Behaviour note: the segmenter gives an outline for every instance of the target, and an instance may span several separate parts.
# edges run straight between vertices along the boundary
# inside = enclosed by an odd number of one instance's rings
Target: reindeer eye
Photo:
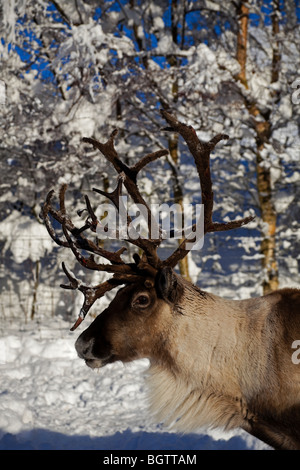
[[[135,299],[133,303],[135,306],[142,307],[147,307],[150,303],[150,299],[147,295],[141,294]]]

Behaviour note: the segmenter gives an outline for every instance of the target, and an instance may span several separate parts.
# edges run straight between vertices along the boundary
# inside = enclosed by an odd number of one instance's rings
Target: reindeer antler
[[[66,183],[59,190],[59,210],[54,209],[53,204],[54,190],[50,191],[43,206],[41,216],[52,239],[59,245],[70,249],[80,264],[88,269],[113,273],[113,277],[107,281],[96,286],[87,286],[70,273],[63,262],[63,269],[69,280],[70,285],[60,285],[65,289],[79,289],[84,294],[84,302],[77,321],[70,330],[74,330],[83,320],[95,301],[110,290],[124,283],[134,282],[147,274],[155,275],[162,262],[157,255],[157,248],[163,240],[159,228],[155,231],[159,236],[155,239],[148,239],[138,236],[125,238],[128,242],[138,247],[144,252],[145,258],[141,259],[138,255],[134,256],[135,263],[125,263],[121,257],[126,248],[122,247],[116,252],[107,251],[85,235],[88,230],[96,233],[99,222],[92,208],[89,198],[85,195],[86,208],[80,211],[79,216],[85,212],[89,215],[81,227],[76,227],[66,212],[65,201]],[[105,158],[112,163],[119,176],[116,189],[110,193],[93,187],[94,191],[106,197],[114,204],[118,211],[120,210],[120,198],[123,183],[134,202],[146,208],[149,233],[153,233],[152,228],[157,225],[149,207],[143,198],[137,186],[137,175],[146,165],[168,153],[166,148],[147,155],[132,167],[128,166],[120,160],[114,146],[114,141],[118,130],[114,130],[106,143],[102,143],[90,138],[83,138],[84,142],[90,143],[101,151]],[[53,227],[49,215],[57,221],[61,226],[64,237],[59,237]],[[104,264],[96,261],[94,255],[107,259],[111,264]],[[127,215],[127,226],[133,221]],[[93,253],[89,256],[84,256],[83,252]]]
[[[146,209],[148,229],[149,234],[155,233],[158,237],[152,238],[144,238],[138,234],[134,237],[128,233],[126,240],[141,249],[144,253],[141,258],[135,253],[134,258],[134,263],[125,263],[121,257],[125,250],[124,246],[115,252],[107,251],[99,245],[97,240],[92,240],[86,235],[89,230],[96,233],[99,222],[92,208],[89,198],[85,196],[86,209],[79,211],[79,215],[87,214],[87,218],[81,227],[76,227],[67,213],[65,205],[65,196],[67,185],[62,185],[59,192],[59,210],[54,209],[53,204],[54,190],[50,191],[43,206],[41,216],[52,239],[59,245],[70,249],[80,264],[88,269],[114,274],[112,278],[95,286],[86,286],[71,273],[63,262],[63,269],[70,283],[61,287],[68,289],[78,289],[84,294],[84,301],[78,319],[71,330],[75,329],[85,317],[94,302],[110,290],[120,285],[136,281],[148,275],[154,277],[160,268],[166,266],[173,267],[188,254],[187,242],[194,243],[190,238],[185,238],[172,255],[163,261],[157,256],[157,249],[162,241],[162,233],[149,207],[139,191],[137,183],[137,175],[146,165],[168,154],[168,150],[164,149],[148,154],[142,158],[134,165],[130,167],[120,160],[114,144],[118,131],[114,130],[107,141],[103,143],[91,138],[83,138],[84,142],[91,144],[100,151],[103,155],[114,167],[119,176],[118,182],[115,190],[109,193],[96,188],[92,189],[109,199],[120,212],[120,198],[123,184],[134,203],[142,205]],[[206,143],[201,142],[192,127],[182,123],[166,111],[160,112],[169,125],[165,130],[179,133],[186,142],[195,162],[199,177],[204,208],[204,233],[231,229],[240,227],[251,221],[254,217],[249,217],[226,223],[217,223],[212,221],[213,205],[213,198],[212,183],[210,173],[210,154],[218,142],[229,137],[224,134],[219,134]],[[61,225],[63,237],[58,236],[51,222],[49,215]],[[95,261],[95,255],[108,260],[108,264]],[[127,214],[127,226],[133,221]],[[89,257],[82,253],[90,253]]]
[[[120,160],[114,146],[114,140],[118,133],[117,129],[115,129],[106,143],[101,143],[91,138],[83,138],[83,141],[92,144],[95,148],[99,149],[107,160],[112,163],[115,169],[120,176],[122,175],[122,181],[129,194],[135,203],[143,206],[146,208],[148,216],[148,224],[149,234],[153,233],[152,229],[157,224],[146,202],[143,198],[137,186],[137,173],[149,163],[154,161],[159,158],[168,154],[168,150],[164,149],[158,151],[147,155],[141,159],[138,163],[131,167],[128,166]],[[161,263],[157,255],[157,248],[161,242],[161,237],[157,239],[143,239],[139,238],[136,245],[143,249],[149,261],[153,265],[157,266]],[[115,198],[112,198],[112,194],[97,190],[95,190],[108,197],[116,206]],[[134,241],[128,240],[132,243]]]
[[[225,134],[219,134],[214,137],[208,142],[201,142],[197,136],[194,128],[179,121],[172,115],[161,109],[161,116],[166,120],[169,125],[165,130],[179,133],[185,141],[194,159],[199,177],[202,197],[202,203],[204,206],[204,234],[208,232],[226,231],[241,227],[247,224],[255,218],[251,216],[241,219],[224,223],[217,223],[212,221],[213,207],[213,198],[212,183],[210,169],[210,155],[219,141],[229,139],[229,136]],[[187,242],[192,243],[194,242],[190,239],[185,238],[173,254],[162,263],[165,266],[175,267],[179,260],[183,259],[191,249],[186,249]]]

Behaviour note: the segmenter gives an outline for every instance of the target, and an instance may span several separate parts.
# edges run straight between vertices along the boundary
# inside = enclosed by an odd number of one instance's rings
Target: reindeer
[[[76,278],[63,263],[63,269],[70,283],[61,287],[80,290],[84,296],[84,302],[77,321],[71,329],[77,328],[96,300],[112,289],[122,286],[110,304],[77,339],[75,346],[78,354],[90,368],[100,368],[116,361],[126,362],[147,357],[150,361],[148,380],[151,408],[156,419],[180,431],[191,432],[203,427],[241,428],[276,449],[300,449],[300,366],[292,362],[292,343],[300,337],[300,290],[285,288],[261,297],[244,300],[228,300],[202,290],[174,272],[175,265],[188,254],[187,238],[183,239],[177,249],[165,260],[160,259],[157,252],[162,240],[161,231],[156,239],[147,239],[140,236],[126,240],[143,252],[142,256],[135,254],[131,263],[123,261],[124,246],[115,252],[105,250],[99,243],[95,235],[99,222],[89,199],[85,196],[87,217],[82,227],[76,227],[66,212],[65,203],[66,185],[62,185],[59,195],[59,209],[53,206],[53,190],[49,193],[43,206],[42,215],[49,234],[58,245],[71,249],[79,263],[87,269],[112,273],[111,279],[94,286],[86,285]],[[210,155],[216,144],[229,136],[219,134],[207,143],[201,142],[192,127],[181,122],[172,114],[162,110],[162,115],[168,125],[164,130],[179,133],[186,143],[194,159],[200,182],[204,215],[204,233],[229,230],[243,226],[253,220],[253,216],[224,223],[212,222],[213,196],[210,169]],[[110,193],[94,188],[99,193],[109,199],[118,210],[123,185],[134,202],[145,206],[150,227],[153,217],[137,186],[137,175],[147,164],[169,153],[165,149],[149,154],[130,167],[121,161],[114,146],[116,129],[107,142],[101,143],[88,137],[83,140],[98,149],[113,166],[119,175],[117,187]],[[52,217],[61,225],[63,236],[56,233],[52,223]],[[96,261],[95,256],[107,259],[106,263]]]

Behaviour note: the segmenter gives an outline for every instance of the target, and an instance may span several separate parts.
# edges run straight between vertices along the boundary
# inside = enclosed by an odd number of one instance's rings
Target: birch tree
[[[202,140],[208,140],[216,133],[230,133],[230,141],[216,149],[213,159],[216,216],[227,217],[237,206],[241,208],[240,216],[247,216],[251,207],[258,215],[250,233],[238,231],[231,239],[208,237],[203,252],[194,253],[188,264],[180,267],[182,273],[202,283],[231,286],[251,283],[250,295],[257,293],[258,285],[266,292],[289,280],[297,279],[299,250],[299,146],[297,88],[299,69],[299,20],[296,1],[190,1],[169,0],[77,1],[15,1],[12,9],[6,1],[0,13],[1,27],[1,89],[5,91],[5,106],[1,105],[2,139],[0,149],[2,174],[0,212],[2,221],[8,221],[13,210],[40,225],[38,216],[41,201],[47,189],[62,182],[70,183],[70,203],[80,208],[80,194],[98,184],[107,190],[113,181],[99,154],[89,150],[87,156],[81,139],[85,136],[103,140],[115,127],[119,128],[118,149],[129,163],[156,149],[167,147],[171,154],[166,160],[153,165],[139,181],[143,192],[155,202],[175,197],[178,202],[201,202],[192,167],[183,143],[175,133],[164,133],[159,111],[160,106],[177,114],[178,118],[192,125]],[[241,264],[238,274],[231,255],[235,250]],[[2,251],[10,246],[3,234]],[[35,268],[34,272],[40,277],[43,270]]]

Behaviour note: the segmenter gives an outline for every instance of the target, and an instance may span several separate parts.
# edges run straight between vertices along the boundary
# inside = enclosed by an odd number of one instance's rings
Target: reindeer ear
[[[158,274],[156,278],[156,290],[159,297],[167,301],[174,303],[179,300],[183,292],[183,287],[180,282],[178,278],[174,272],[171,267],[164,267]]]

